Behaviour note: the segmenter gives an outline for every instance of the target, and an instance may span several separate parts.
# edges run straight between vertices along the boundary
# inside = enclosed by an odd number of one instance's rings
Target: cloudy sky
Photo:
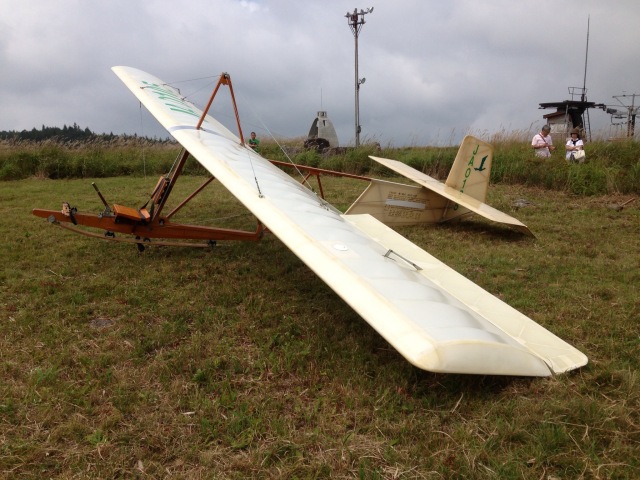
[[[342,145],[354,144],[354,38],[344,15],[350,10],[373,7],[359,36],[359,73],[367,79],[360,91],[361,140],[374,140],[391,146],[449,144],[468,132],[483,136],[499,131],[532,131],[542,124],[542,115],[551,111],[538,109],[538,103],[571,99],[567,88],[583,86],[588,17],[590,26],[587,78],[588,99],[598,103],[619,104],[613,96],[640,92],[640,0],[370,0],[366,5],[347,0],[101,0],[0,0],[0,130],[17,130],[77,124],[97,132],[167,136],[159,125],[141,108],[135,98],[109,69],[120,64],[146,70],[177,87],[196,104],[205,103],[221,71],[231,74],[244,131],[256,130],[261,139],[272,135],[287,138],[306,136],[317,111],[325,109],[335,126]],[[213,116],[232,126],[226,94],[214,103]],[[611,123],[609,115],[595,109],[590,114],[592,126],[604,129]],[[621,100],[630,105],[631,96]]]

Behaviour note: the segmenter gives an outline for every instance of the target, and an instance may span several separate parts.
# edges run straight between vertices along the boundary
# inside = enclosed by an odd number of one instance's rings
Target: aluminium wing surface
[[[241,143],[239,138],[210,116],[206,116],[200,130],[196,127],[202,112],[180,96],[179,92],[152,75],[130,67],[113,67],[114,72],[173,136],[254,215],[413,365],[432,372],[544,376],[571,370],[587,363],[586,356],[536,323],[443,264],[369,215],[344,215],[285,173]]]

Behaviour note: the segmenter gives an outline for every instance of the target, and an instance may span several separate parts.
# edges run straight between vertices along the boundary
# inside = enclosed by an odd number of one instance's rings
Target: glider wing
[[[202,112],[181,97],[180,93],[152,75],[129,67],[113,67],[114,71],[136,96],[172,135],[253,214],[413,365],[434,372],[543,376],[574,369],[587,363],[587,357],[573,347],[431,256],[369,215],[344,215],[284,172],[241,143],[239,138],[209,115],[197,129]]]

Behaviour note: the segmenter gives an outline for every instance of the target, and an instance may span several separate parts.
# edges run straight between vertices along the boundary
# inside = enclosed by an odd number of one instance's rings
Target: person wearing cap
[[[532,147],[535,151],[536,157],[547,158],[551,157],[551,152],[555,150],[553,143],[552,138],[550,134],[551,129],[549,125],[544,125],[539,133],[534,136],[532,140]]]
[[[584,156],[580,159],[575,158],[576,152],[580,150],[584,150],[584,145],[583,141],[580,137],[580,130],[577,128],[575,128],[570,131],[570,137],[566,144],[566,160],[572,163],[584,163]]]

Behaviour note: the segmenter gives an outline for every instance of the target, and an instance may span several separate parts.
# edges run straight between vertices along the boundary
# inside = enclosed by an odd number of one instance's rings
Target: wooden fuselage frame
[[[198,240],[212,242],[221,240],[258,241],[263,237],[266,228],[258,219],[255,231],[249,231],[175,223],[171,221],[172,217],[211,182],[216,178],[212,177],[207,180],[168,214],[161,214],[190,154],[184,148],[170,173],[160,178],[151,196],[149,207],[133,208],[117,204],[109,205],[95,184],[93,185],[106,209],[100,214],[78,212],[72,207],[65,203],[62,210],[33,209],[32,213],[36,216],[48,219],[51,223],[80,234],[111,240],[138,243],[150,243],[152,239],[168,239],[172,241],[153,241],[154,244],[172,245],[205,246],[192,243],[176,243],[175,240]],[[200,128],[221,85],[228,85],[235,114],[240,141],[245,144],[230,76],[223,72],[196,127]],[[77,227],[79,226],[104,230],[104,236]],[[115,233],[133,235],[136,239],[123,239],[115,237]],[[300,169],[308,169],[303,166],[296,166]],[[319,172],[315,173],[319,182]]]

